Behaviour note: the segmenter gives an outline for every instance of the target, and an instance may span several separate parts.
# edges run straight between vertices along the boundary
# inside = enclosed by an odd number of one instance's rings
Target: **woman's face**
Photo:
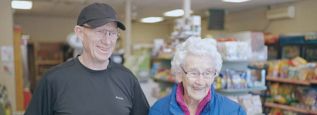
[[[197,100],[201,100],[207,95],[214,80],[216,74],[216,70],[213,63],[212,58],[211,60],[208,56],[188,55],[185,57],[185,61],[182,67],[183,71],[183,75],[182,79],[184,90],[184,95],[187,96],[192,99]]]

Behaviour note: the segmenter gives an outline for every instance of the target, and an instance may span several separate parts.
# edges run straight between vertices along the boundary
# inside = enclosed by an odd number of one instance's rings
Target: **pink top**
[[[183,111],[184,111],[185,115],[190,115],[190,113],[188,108],[185,102],[183,97],[184,93],[184,89],[182,83],[180,83],[177,85],[176,94],[176,100],[177,102],[180,106]],[[203,109],[206,105],[211,99],[210,92],[210,91],[209,89],[207,96],[205,96],[203,100],[200,102],[199,103],[197,110],[195,115],[200,115],[200,113],[201,113]]]

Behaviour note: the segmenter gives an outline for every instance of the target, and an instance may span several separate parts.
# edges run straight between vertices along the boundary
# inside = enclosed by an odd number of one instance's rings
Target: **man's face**
[[[87,28],[83,27],[84,29],[83,40],[84,52],[88,54],[92,59],[102,62],[106,61],[111,55],[115,47],[118,36],[118,31],[117,26],[115,22],[111,22],[102,26],[92,29]]]
[[[207,95],[214,80],[216,72],[215,70],[215,66],[214,68],[213,65],[212,59],[206,56],[188,55],[185,57],[185,61],[182,67],[184,72],[182,79],[183,83],[184,91],[185,92],[184,94],[192,99],[197,100],[201,100]]]

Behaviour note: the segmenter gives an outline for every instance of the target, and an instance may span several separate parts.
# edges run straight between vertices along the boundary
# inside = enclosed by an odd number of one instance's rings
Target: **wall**
[[[300,2],[293,4],[295,5],[296,15],[294,19],[284,20],[279,20],[273,21],[267,30],[270,32],[277,34],[282,33],[296,33],[309,32],[313,31],[316,32],[317,30],[317,16],[316,11],[317,13],[317,9],[316,4],[317,6],[317,0],[301,0]]]
[[[171,24],[164,22],[152,24],[146,24],[142,23],[134,22],[132,26],[132,33],[133,43],[153,43],[153,39],[156,38],[160,38],[169,39],[170,33],[171,35],[172,28]]]
[[[39,42],[43,41],[48,42],[62,42],[66,41],[66,38],[69,33],[73,32],[73,28],[76,24],[76,19],[74,18],[49,17],[33,16],[19,15],[15,15],[14,19],[14,23],[22,26],[23,32],[26,34],[30,35],[31,40],[35,42]],[[132,22],[132,43],[152,43],[153,39],[156,38],[167,38],[170,34],[170,26],[168,23],[148,24],[144,24],[136,22]],[[124,31],[121,32],[123,38],[125,37],[124,35]]]
[[[314,13],[317,12],[317,7],[313,6],[317,4],[317,0],[301,0],[294,4],[296,9],[296,17],[292,19],[275,20],[271,21],[266,19],[266,13],[267,9],[266,6],[256,8],[233,12],[229,12],[226,16],[225,21],[225,30],[217,31],[207,30],[207,19],[203,17],[202,24],[202,35],[203,37],[209,34],[214,35],[224,34],[250,30],[255,31],[264,31],[271,32],[275,34],[294,33],[304,32],[317,31],[317,20],[317,15]],[[14,23],[21,25],[25,34],[31,35],[31,39],[36,42],[41,41],[58,41],[62,42],[65,41],[68,34],[73,31],[73,28],[76,23],[76,19],[74,18],[48,17],[34,16],[18,15],[14,15]],[[166,22],[154,24],[146,24],[135,22],[132,23],[132,44],[141,43],[152,43],[154,38],[163,38],[168,39],[173,29],[173,21],[170,21],[170,23]],[[122,32],[122,38],[124,38],[124,32]]]
[[[266,14],[267,8],[265,7],[261,7],[235,12],[230,12],[226,15],[225,24],[225,30],[221,31],[215,31],[207,30],[207,21],[206,19],[202,20],[202,35],[211,34],[219,34],[236,32],[243,31],[251,30],[256,31],[262,31],[271,32],[275,34],[284,34],[297,33],[306,32],[317,31],[317,14],[314,12],[317,12],[317,7],[315,7],[317,3],[317,0],[301,0],[295,3],[286,3],[289,4],[294,4],[296,12],[296,14],[295,18],[291,19],[287,19],[275,20],[270,21],[266,19]]]
[[[11,8],[11,1],[9,0],[0,0],[0,15],[1,19],[0,24],[0,47],[7,46],[14,48],[13,47],[13,18],[12,20],[13,14]],[[16,106],[15,103],[15,86],[14,68],[13,66],[13,70],[10,72],[5,71],[3,68],[11,63],[12,65],[13,63],[13,58],[12,59],[12,60],[4,62],[2,60],[5,56],[0,53],[0,84],[5,85],[8,89],[9,100],[10,100],[12,105],[12,109],[15,110]],[[13,57],[13,55],[13,54],[9,56]]]
[[[62,42],[66,41],[67,35],[72,32],[73,32],[74,25],[76,25],[76,20],[71,18],[50,17],[34,16],[18,15],[14,15],[14,23],[18,25],[22,26],[23,32],[25,34],[26,34],[30,35],[30,39],[35,42]]]
[[[224,34],[237,32],[242,31],[246,31],[250,30],[257,31],[264,31],[267,27],[269,25],[269,21],[267,20],[266,19],[265,14],[266,8],[262,7],[258,8],[252,9],[249,10],[245,10],[236,12],[229,12],[226,14],[225,21],[225,29],[223,30],[208,30],[207,27],[208,27],[207,18],[203,19],[202,22],[202,35],[211,34],[211,35]]]

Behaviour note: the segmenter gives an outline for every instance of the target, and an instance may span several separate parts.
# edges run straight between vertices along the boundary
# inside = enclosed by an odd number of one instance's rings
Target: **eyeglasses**
[[[204,79],[211,79],[211,78],[216,76],[217,74],[217,72],[212,71],[214,72],[209,71],[203,72],[202,73],[197,71],[188,71],[190,72],[185,71],[185,69],[181,66],[182,71],[186,74],[186,77],[191,78],[197,78],[201,75],[202,75]]]
[[[116,40],[119,36],[119,32],[118,30],[114,31],[109,30],[105,29],[93,29],[90,27],[83,25],[82,26],[82,27],[90,29],[95,33],[97,37],[102,38],[108,38],[112,40]]]

